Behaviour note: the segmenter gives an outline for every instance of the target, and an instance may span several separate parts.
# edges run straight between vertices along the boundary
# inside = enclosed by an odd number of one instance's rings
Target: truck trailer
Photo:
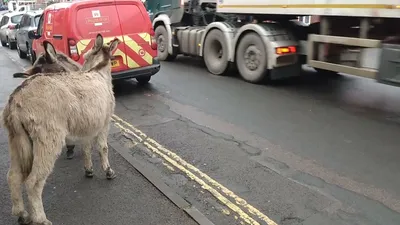
[[[329,73],[345,73],[375,79],[379,82],[394,85],[400,85],[400,5],[400,0],[381,0],[378,5],[375,0],[274,0],[148,0],[144,2],[152,20],[158,46],[158,56],[160,60],[173,60],[180,54],[191,56],[202,57],[209,72],[216,75],[225,75],[232,69],[237,69],[244,80],[253,83],[258,83],[267,79],[272,80],[281,79],[300,75],[302,65],[307,64],[320,72]],[[312,21],[309,25],[297,20],[302,16],[309,16],[319,19]]]

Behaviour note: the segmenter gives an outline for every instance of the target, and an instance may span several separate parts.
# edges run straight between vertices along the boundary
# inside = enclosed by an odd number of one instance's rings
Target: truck
[[[259,83],[266,80],[276,80],[300,75],[302,65],[307,64],[322,73],[343,73],[375,79],[379,82],[396,86],[400,86],[400,28],[396,25],[400,23],[400,0],[381,0],[378,5],[376,0],[262,0],[145,0],[144,3],[152,22],[158,47],[158,54],[159,60],[172,61],[180,54],[202,58],[209,72],[215,75],[224,75],[236,69],[244,80],[251,83]],[[297,18],[308,16],[315,18],[310,24],[303,23]]]

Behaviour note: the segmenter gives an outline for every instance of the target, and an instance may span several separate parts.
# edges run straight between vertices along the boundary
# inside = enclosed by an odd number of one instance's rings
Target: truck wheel
[[[222,31],[216,29],[209,32],[206,37],[204,44],[204,53],[203,55],[204,61],[209,72],[215,75],[225,75],[229,68],[228,54],[228,47],[223,34]]]
[[[245,81],[252,83],[258,83],[265,79],[268,73],[267,64],[267,55],[266,48],[261,38],[257,34],[253,33],[249,33],[244,36],[241,40],[237,48],[236,57],[236,64],[240,74]]]
[[[171,61],[175,59],[177,55],[176,54],[172,55],[171,56],[168,52],[168,33],[166,29],[162,24],[155,29],[155,33],[157,42],[158,58],[159,60],[164,61]]]

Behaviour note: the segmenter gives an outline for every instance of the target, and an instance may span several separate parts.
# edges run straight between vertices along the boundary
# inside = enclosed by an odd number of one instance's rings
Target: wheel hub
[[[164,52],[165,50],[165,40],[163,36],[164,35],[159,35],[157,41],[158,49],[160,52]]]
[[[260,61],[261,55],[261,51],[259,50],[254,46],[249,46],[246,50],[244,55],[245,63],[246,67],[251,70],[255,70],[259,67],[261,63]]]

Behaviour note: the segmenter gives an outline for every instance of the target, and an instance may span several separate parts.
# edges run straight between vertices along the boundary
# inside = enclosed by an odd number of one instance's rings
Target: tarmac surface
[[[111,224],[194,224],[184,211],[168,200],[137,170],[139,164],[158,176],[150,181],[166,186],[215,224],[344,225],[400,225],[400,166],[399,137],[400,89],[366,79],[343,75],[333,77],[317,74],[307,68],[302,78],[262,85],[247,84],[233,75],[226,77],[210,76],[200,61],[187,57],[180,57],[174,62],[163,62],[161,71],[153,77],[148,86],[138,86],[135,81],[116,82],[114,87],[117,103],[110,136],[110,146],[123,146],[111,154],[111,162],[120,176],[114,181],[107,181],[99,168],[93,181],[84,178],[80,153],[70,162],[61,156],[44,192],[45,206],[49,218],[62,224],[71,224],[75,221],[100,221],[86,224],[100,224],[104,220]],[[11,78],[11,72],[29,64],[19,59],[15,51],[0,48],[0,66],[8,65],[9,76],[2,75],[0,109],[8,94],[21,80]],[[8,161],[1,157],[0,193],[5,204],[1,209],[0,218],[10,218],[10,208],[5,177]],[[71,212],[71,217],[61,217],[63,211]],[[2,145],[6,155],[6,139]],[[93,204],[102,210],[94,211]],[[136,218],[142,218],[140,222],[132,222]],[[15,62],[8,62],[5,57],[11,58]]]

